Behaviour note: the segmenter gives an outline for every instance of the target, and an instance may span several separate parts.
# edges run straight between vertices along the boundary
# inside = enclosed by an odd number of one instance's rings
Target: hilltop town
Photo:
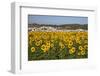
[[[86,24],[66,24],[58,25],[44,24],[38,24],[34,23],[32,24],[28,24],[28,31],[87,31],[88,29],[88,25]]]

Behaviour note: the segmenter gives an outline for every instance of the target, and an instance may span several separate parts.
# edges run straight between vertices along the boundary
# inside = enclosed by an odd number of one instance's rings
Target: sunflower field
[[[60,32],[41,32],[35,31],[32,31],[28,32],[28,59],[29,61],[36,60],[48,60],[63,59],[74,59],[87,58],[88,56],[88,32],[83,31],[82,33],[82,31],[78,32],[62,32],[64,31]]]

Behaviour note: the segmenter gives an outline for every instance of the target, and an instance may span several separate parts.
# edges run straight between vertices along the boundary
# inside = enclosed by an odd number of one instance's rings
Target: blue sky
[[[63,24],[88,24],[88,17],[84,17],[74,16],[54,16],[40,15],[28,15],[28,22],[29,24],[33,23],[44,24],[54,24],[58,25]]]

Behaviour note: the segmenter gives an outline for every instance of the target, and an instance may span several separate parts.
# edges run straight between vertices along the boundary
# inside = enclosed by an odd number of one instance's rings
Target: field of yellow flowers
[[[47,60],[62,59],[74,59],[87,58],[88,56],[88,32],[41,32],[32,31],[28,32],[28,59],[29,61],[34,60]]]

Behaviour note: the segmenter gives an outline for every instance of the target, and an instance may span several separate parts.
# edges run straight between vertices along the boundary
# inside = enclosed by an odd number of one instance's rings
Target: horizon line
[[[60,24],[45,24],[45,22],[44,25],[61,25],[72,24],[83,25],[89,25],[87,24],[82,24],[76,23],[72,23]],[[37,23],[28,23],[28,25],[31,24],[36,24],[43,25],[43,24]]]

